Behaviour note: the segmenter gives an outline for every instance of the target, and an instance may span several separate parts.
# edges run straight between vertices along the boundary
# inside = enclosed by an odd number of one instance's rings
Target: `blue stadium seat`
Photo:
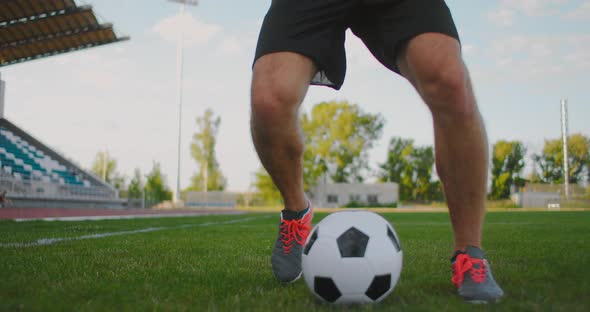
[[[70,185],[89,186],[89,185],[76,176],[62,164],[48,156],[42,151],[33,146],[34,145],[26,141],[6,128],[0,127],[0,160],[1,168],[5,173],[10,174],[14,177],[21,180],[28,180],[35,179],[43,181],[52,181]]]

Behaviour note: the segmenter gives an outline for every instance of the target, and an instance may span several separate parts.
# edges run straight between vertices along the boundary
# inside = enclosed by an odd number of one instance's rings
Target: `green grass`
[[[317,311],[342,309],[316,302],[309,292],[303,280],[289,286],[281,286],[272,278],[269,255],[277,232],[277,214],[250,214],[235,216],[206,216],[202,217],[68,222],[0,222],[0,311],[105,311],[133,310],[196,311],[210,310],[217,311]],[[488,212],[485,230],[485,246],[497,280],[504,288],[507,296],[500,304],[470,307],[457,298],[450,280],[450,264],[448,259],[452,245],[451,233],[447,215],[443,213],[398,213],[385,215],[394,225],[400,236],[404,250],[404,266],[400,280],[394,292],[380,304],[349,308],[348,310],[376,311],[381,310],[420,311],[491,310],[506,311],[590,311],[590,240],[590,212]],[[158,231],[91,239],[63,241],[52,245],[22,247],[5,245],[15,243],[29,243],[44,238],[78,237],[91,234],[144,229],[150,227],[165,227]],[[205,224],[253,217],[258,217],[241,223]],[[325,215],[317,214],[316,223]]]

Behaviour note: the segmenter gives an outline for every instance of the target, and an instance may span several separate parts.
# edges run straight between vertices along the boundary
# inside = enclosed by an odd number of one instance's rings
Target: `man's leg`
[[[307,200],[304,193],[303,184],[303,171],[302,166],[303,144],[298,119],[298,110],[306,94],[311,80],[315,74],[316,69],[312,61],[308,58],[299,54],[288,52],[266,54],[255,62],[251,92],[251,129],[254,145],[262,163],[282,195],[286,210],[299,211],[307,208]]]
[[[481,248],[481,237],[485,208],[485,202],[488,165],[488,143],[483,121],[478,109],[467,70],[462,60],[460,46],[456,39],[438,33],[427,33],[418,36],[408,42],[398,59],[398,65],[403,75],[413,84],[432,112],[435,135],[436,162],[437,170],[443,184],[455,237],[455,253],[452,260],[453,274],[452,282],[457,286],[459,295],[469,302],[476,303],[485,303],[499,300],[504,294],[493,278],[490,267]]]
[[[298,119],[298,110],[304,98],[311,80],[316,72],[315,64],[308,58],[292,52],[279,52],[265,55],[258,59],[254,66],[254,74],[252,82],[251,127],[254,144],[263,165],[280,191],[286,208],[281,213],[281,219],[277,238],[272,252],[271,261],[273,273],[280,282],[288,283],[297,280],[302,274],[301,258],[304,243],[310,230],[313,214],[305,196],[303,186],[303,170],[302,166],[303,144]]]
[[[443,184],[455,237],[455,250],[464,251],[467,245],[481,247],[481,234],[485,211],[485,202],[488,167],[488,143],[483,121],[478,109],[467,70],[462,60],[460,46],[456,39],[441,34],[427,33],[410,40],[398,58],[398,65],[402,73],[414,86],[430,109],[433,118],[435,137],[436,165],[438,174]]]

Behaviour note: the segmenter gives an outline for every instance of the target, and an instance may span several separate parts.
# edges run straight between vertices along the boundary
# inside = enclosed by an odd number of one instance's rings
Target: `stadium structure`
[[[115,208],[124,207],[126,202],[120,199],[116,189],[60,154],[5,118],[4,113],[5,102],[4,97],[6,85],[0,78],[0,193],[8,199],[8,204],[17,207],[38,207]],[[0,0],[0,67],[2,67],[122,41],[130,38],[116,36],[112,24],[99,22],[91,6],[87,5],[78,6],[74,0]]]

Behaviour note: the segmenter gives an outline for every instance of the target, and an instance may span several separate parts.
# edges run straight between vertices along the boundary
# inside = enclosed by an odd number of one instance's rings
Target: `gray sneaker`
[[[472,246],[468,246],[465,253],[458,253],[455,258],[452,265],[453,271],[453,276],[452,281],[458,289],[458,293],[466,302],[473,303],[482,303],[497,302],[504,295],[503,291],[494,280],[489,263],[484,258],[484,252],[479,248]]]
[[[278,236],[274,246],[271,258],[272,269],[275,277],[282,283],[290,283],[295,281],[301,277],[302,273],[302,266],[301,266],[303,246],[311,229],[311,222],[313,215],[311,205],[308,208],[300,212],[295,212],[284,209],[281,213],[281,219]]]

